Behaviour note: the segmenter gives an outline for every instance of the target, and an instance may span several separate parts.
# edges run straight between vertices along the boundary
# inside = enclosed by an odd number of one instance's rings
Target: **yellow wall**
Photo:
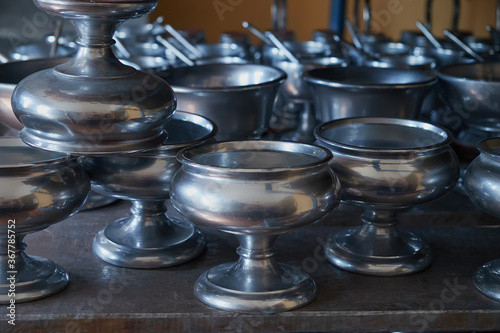
[[[271,26],[271,17],[270,8],[273,0],[159,0],[158,8],[152,13],[152,20],[160,15],[165,17],[165,22],[170,24],[175,28],[202,28],[206,30],[208,42],[216,42],[220,33],[226,31],[245,31],[241,26],[242,21],[247,20],[261,30],[268,30]],[[374,31],[380,30],[395,40],[399,40],[401,29],[416,30],[415,22],[418,20],[425,21],[424,11],[426,0],[372,0],[372,25]],[[330,0],[288,0],[289,13],[288,18],[288,28],[296,32],[299,40],[311,40],[313,29],[327,29],[330,11]],[[495,18],[496,0],[461,0],[461,11],[459,29],[464,30],[470,30],[479,37],[487,37],[486,25],[495,25]],[[438,36],[442,36],[442,30],[451,26],[452,0],[434,0],[432,32]],[[352,20],[354,0],[347,0],[346,16]],[[258,41],[253,37],[253,43]]]

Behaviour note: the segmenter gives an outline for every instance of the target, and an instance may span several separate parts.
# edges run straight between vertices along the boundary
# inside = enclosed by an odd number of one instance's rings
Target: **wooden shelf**
[[[235,237],[210,229],[204,229],[208,242],[208,249],[202,256],[189,263],[175,267],[155,270],[126,269],[106,264],[92,254],[92,240],[97,231],[114,220],[128,214],[128,202],[120,202],[97,210],[79,213],[67,220],[40,232],[27,236],[28,253],[50,258],[65,268],[71,276],[71,284],[60,293],[38,301],[17,304],[16,327],[8,326],[4,318],[0,323],[0,332],[132,332],[136,333],[155,332],[353,332],[487,331],[500,329],[500,304],[482,295],[473,286],[471,276],[479,266],[500,256],[500,222],[474,208],[466,198],[455,192],[438,202],[410,210],[401,215],[401,227],[411,230],[427,240],[433,249],[434,259],[432,266],[420,273],[403,277],[371,277],[346,272],[335,268],[324,259],[321,250],[328,234],[350,225],[359,225],[359,209],[343,206],[318,223],[280,236],[276,244],[280,261],[303,267],[316,281],[319,294],[313,303],[297,310],[278,314],[242,314],[209,308],[195,298],[192,291],[195,280],[205,270],[218,264],[235,260],[237,243]]]

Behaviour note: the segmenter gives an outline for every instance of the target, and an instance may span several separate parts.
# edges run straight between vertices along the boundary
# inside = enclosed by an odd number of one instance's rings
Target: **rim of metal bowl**
[[[397,118],[371,117],[353,117],[349,118],[345,118],[329,121],[319,125],[314,130],[314,134],[318,142],[323,142],[340,150],[362,153],[391,154],[412,154],[416,152],[434,150],[449,145],[453,140],[453,134],[448,130],[436,125],[416,120]],[[426,131],[430,131],[442,136],[444,139],[440,142],[424,146],[412,148],[375,148],[355,146],[331,140],[321,135],[322,131],[344,126],[349,125],[354,125],[356,124],[375,124],[396,125],[406,127],[418,128]]]
[[[45,154],[49,157],[45,159],[41,159],[29,162],[12,164],[0,164],[0,169],[4,170],[11,169],[15,169],[35,167],[42,166],[49,164],[57,163],[67,161],[72,158],[76,158],[68,154],[51,151],[48,151],[35,148],[24,143],[21,138],[17,137],[0,137],[0,149],[12,147],[13,148],[20,148],[24,149],[35,150]]]
[[[309,170],[313,170],[319,167],[328,166],[329,161],[333,158],[333,154],[326,148],[313,144],[288,141],[254,140],[233,140],[229,141],[222,141],[205,143],[195,146],[186,147],[177,154],[177,160],[184,165],[208,172],[223,173],[262,174],[271,174],[295,172]],[[246,150],[250,151],[254,151],[260,148],[263,151],[279,151],[289,153],[295,153],[318,157],[318,160],[310,163],[300,164],[288,167],[287,166],[270,168],[238,168],[210,165],[197,162],[193,159],[193,152],[197,153],[196,156],[211,153],[227,151],[232,151],[241,152]],[[319,156],[313,152],[321,152],[324,156]],[[225,150],[217,150],[217,147],[223,147]],[[300,150],[305,149],[306,153]]]
[[[480,152],[496,158],[500,158],[500,138],[489,138],[491,139],[486,139],[482,141],[477,144],[477,147]]]
[[[208,118],[201,115],[188,112],[184,111],[176,110],[172,116],[171,116],[170,120],[175,120],[186,121],[204,128],[210,131],[201,137],[188,142],[182,142],[170,144],[168,143],[168,139],[158,148],[160,151],[165,150],[170,150],[174,148],[185,147],[187,143],[190,146],[197,145],[210,139],[214,137],[218,130],[217,124]]]
[[[500,74],[496,80],[488,80],[488,78],[480,77],[476,75],[470,75],[466,75],[466,73],[458,73],[453,74],[457,69],[459,70],[471,68],[479,68],[483,67],[488,68],[498,67],[500,72],[500,63],[487,63],[489,62],[481,63],[464,63],[447,65],[442,67],[438,69],[437,74],[437,78],[448,81],[459,81],[463,82],[467,81],[472,82],[480,82],[482,81],[490,83],[500,83]],[[486,75],[491,74],[491,72],[487,70]]]
[[[387,89],[393,89],[418,87],[422,87],[427,85],[431,85],[437,82],[437,79],[435,75],[416,70],[389,68],[381,68],[365,66],[355,67],[342,67],[320,68],[309,70],[303,73],[303,77],[308,83],[338,88],[354,88]],[[345,82],[340,82],[333,80],[317,78],[313,75],[320,71],[331,71],[333,72],[337,71],[352,72],[351,75],[360,74],[362,77],[366,71],[377,71],[381,73],[385,72],[386,73],[390,72],[397,73],[405,72],[406,73],[413,73],[420,77],[427,77],[426,79],[414,82],[391,84],[383,84],[379,83],[371,84],[349,83]]]
[[[288,75],[282,70],[275,67],[257,64],[245,63],[247,64],[215,63],[213,64],[207,64],[183,67],[178,67],[164,72],[156,73],[170,85],[175,92],[183,93],[202,92],[213,92],[236,91],[240,91],[251,90],[274,85],[284,82]],[[277,72],[278,77],[270,81],[256,84],[241,86],[215,87],[189,87],[179,86],[172,84],[168,81],[168,76],[170,72],[174,71],[189,70],[206,67],[216,67],[219,66],[224,67],[237,66],[241,67],[248,66],[270,69]],[[162,73],[166,73],[168,75],[162,75]]]

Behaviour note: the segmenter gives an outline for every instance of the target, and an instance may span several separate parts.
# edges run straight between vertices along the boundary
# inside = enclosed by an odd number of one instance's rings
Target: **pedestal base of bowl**
[[[0,304],[9,304],[11,299],[8,293],[15,292],[14,298],[16,303],[32,301],[49,296],[58,292],[65,288],[69,282],[69,277],[66,271],[52,261],[48,259],[36,256],[29,256],[23,253],[18,253],[22,260],[17,260],[16,269],[18,270],[2,272],[6,277],[0,285]],[[12,288],[9,280],[10,276],[15,277],[15,290],[9,291]]]
[[[480,292],[489,297],[497,301],[500,301],[500,258],[495,260],[487,263],[480,267],[475,273],[473,278],[473,282],[475,286]]]
[[[396,276],[412,274],[420,271],[426,268],[430,265],[432,258],[429,246],[412,233],[398,230],[396,237],[385,234],[378,235],[371,232],[366,232],[366,226],[357,228],[353,228],[336,234],[330,235],[325,250],[326,257],[330,263],[341,269],[361,274],[381,276]]]
[[[219,265],[202,274],[195,283],[194,292],[196,297],[202,302],[212,307],[224,310],[244,312],[276,313],[290,310],[301,307],[311,302],[316,297],[316,286],[314,280],[299,268],[284,264],[278,264],[270,269],[278,268],[279,272],[264,272],[260,276],[242,270],[244,260],[240,260],[236,264],[230,263]]]
[[[206,247],[206,240],[201,231],[189,222],[172,218],[167,218],[163,215],[164,219],[151,223],[149,228],[141,224],[141,228],[127,228],[133,226],[133,217],[119,219],[98,232],[94,239],[93,248],[94,254],[102,260],[114,265],[129,268],[149,269],[173,266],[188,262],[203,253]],[[139,231],[143,235],[138,235]]]

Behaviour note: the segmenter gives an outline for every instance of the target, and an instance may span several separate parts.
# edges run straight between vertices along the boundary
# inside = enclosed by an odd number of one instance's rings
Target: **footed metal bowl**
[[[450,191],[456,184],[459,174],[459,161],[450,145],[452,139],[451,134],[446,130],[427,123],[405,119],[368,117],[341,119],[325,123],[317,127],[315,131],[317,143],[331,150],[334,156],[331,167],[338,176],[342,185],[342,201],[363,207],[362,226],[331,235],[325,250],[328,260],[337,267],[354,272],[373,275],[390,276],[410,274],[424,269],[432,262],[429,246],[413,233],[398,230],[397,210],[438,199]]]
[[[494,138],[485,140],[479,143],[478,147],[480,154],[469,166],[465,174],[464,185],[466,191],[470,199],[480,208],[492,215],[500,218],[500,187],[497,185],[500,184],[500,138]],[[474,273],[473,280],[474,284],[478,290],[487,296],[500,302],[500,259],[496,259],[483,265]]]
[[[200,231],[187,221],[177,218],[166,216],[166,201],[169,197],[171,179],[181,165],[176,158],[177,153],[183,148],[212,139],[216,131],[216,127],[210,120],[198,115],[177,111],[165,127],[170,136],[159,148],[139,153],[99,157],[87,157],[83,159],[83,165],[92,180],[93,187],[97,192],[113,197],[132,201],[131,214],[108,225],[96,235],[93,246],[94,252],[100,259],[115,265],[133,268],[155,268],[171,266],[187,262],[202,253],[205,248],[205,239]]]
[[[18,138],[0,138],[0,181],[2,185],[0,191],[0,215],[2,219],[0,223],[1,265],[4,269],[0,273],[0,303],[5,304],[10,302],[8,290],[12,280],[10,275],[15,275],[15,302],[21,302],[30,301],[51,295],[63,289],[69,283],[69,277],[65,270],[50,260],[35,256],[25,255],[23,239],[27,234],[41,230],[76,213],[85,200],[90,189],[90,183],[88,177],[78,163],[77,158],[58,153],[43,151],[27,146]]]
[[[235,235],[241,244],[237,251],[240,257],[237,262],[220,265],[202,274],[195,284],[195,294],[200,301],[217,308],[242,312],[257,312],[270,313],[290,310],[304,305],[312,301],[316,293],[315,282],[301,269],[288,265],[278,263],[274,257],[273,243],[277,236],[290,230],[319,220],[338,204],[340,188],[337,178],[331,171],[328,164],[333,156],[326,149],[312,145],[280,141],[229,141],[199,145],[183,150],[177,155],[182,166],[172,180],[171,197],[172,203],[179,212],[195,224],[210,226]]]

